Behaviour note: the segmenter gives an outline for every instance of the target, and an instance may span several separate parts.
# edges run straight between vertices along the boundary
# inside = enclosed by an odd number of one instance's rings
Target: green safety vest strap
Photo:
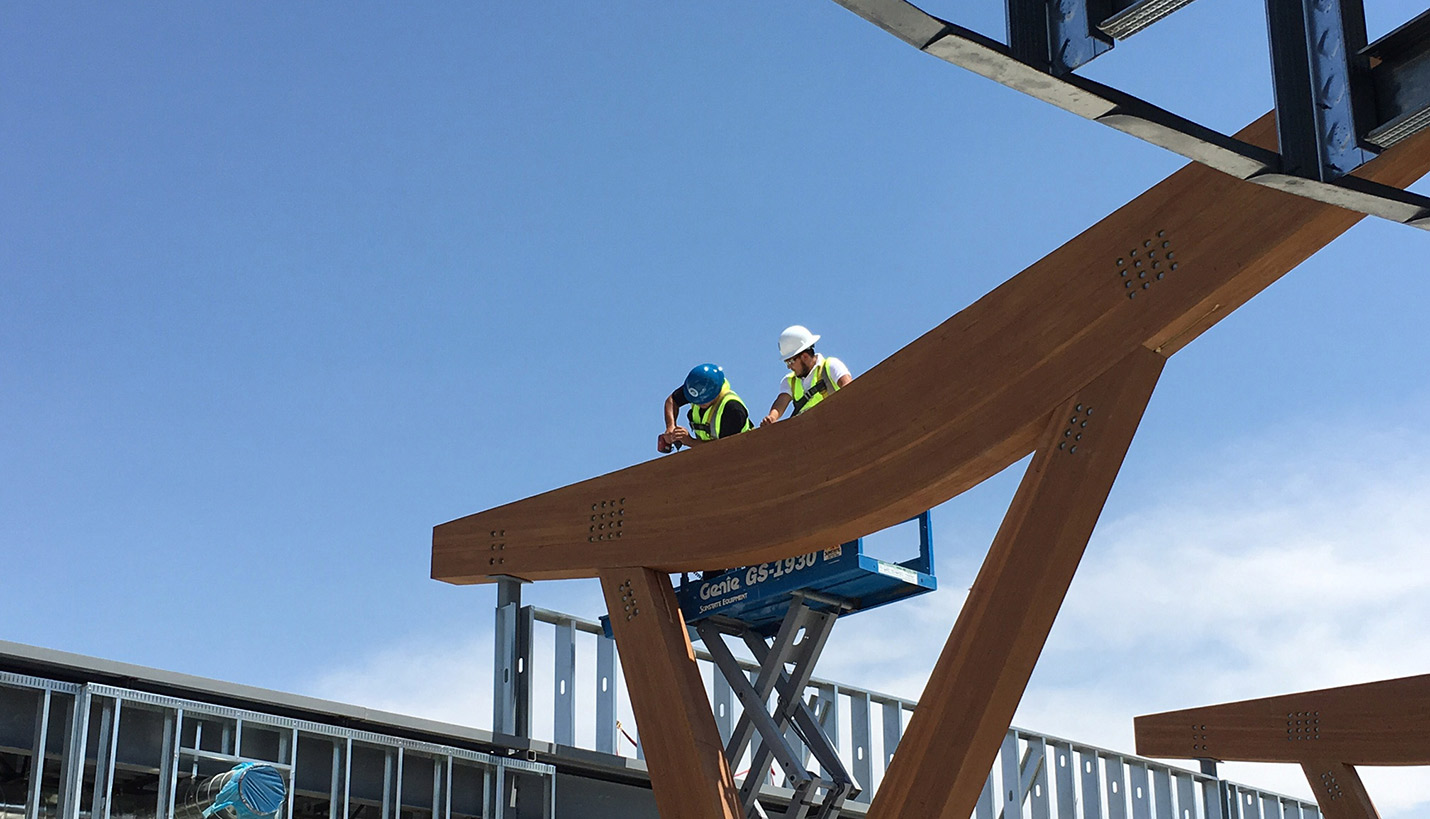
[[[720,396],[708,411],[695,404],[690,405],[688,415],[693,436],[699,440],[714,440],[720,437],[719,423],[726,405],[732,400],[744,406],[742,399],[726,385]],[[751,430],[753,426],[748,417],[747,407],[747,419],[740,432]]]
[[[818,376],[806,394],[801,378],[792,373],[788,376],[791,380],[791,390],[794,409],[791,417],[812,406],[816,405],[826,397],[839,389],[838,385],[832,382],[829,376],[829,358],[822,359],[817,369]]]

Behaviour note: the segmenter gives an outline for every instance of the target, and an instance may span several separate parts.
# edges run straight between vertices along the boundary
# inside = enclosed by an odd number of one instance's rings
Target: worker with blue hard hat
[[[707,363],[693,368],[687,376],[683,384],[667,397],[664,408],[666,431],[658,437],[658,450],[664,454],[685,445],[691,446],[728,437],[752,428],[747,407],[732,389],[722,369],[715,364]],[[689,430],[676,423],[679,407],[689,405],[687,416],[690,424]]]

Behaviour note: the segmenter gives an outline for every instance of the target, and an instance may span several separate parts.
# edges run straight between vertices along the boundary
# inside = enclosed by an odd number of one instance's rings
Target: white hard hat
[[[805,327],[801,325],[794,325],[785,329],[781,334],[779,340],[779,347],[781,360],[786,361],[814,346],[821,336],[812,333]]]

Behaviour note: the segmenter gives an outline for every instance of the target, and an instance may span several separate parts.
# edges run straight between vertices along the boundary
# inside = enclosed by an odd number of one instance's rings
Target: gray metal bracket
[[[1024,52],[1036,52],[1030,40],[1019,40],[1019,50],[930,14],[903,0],[835,0],[835,2],[924,52],[1087,119],[1107,125],[1235,177],[1310,199],[1424,229],[1430,229],[1430,197],[1344,175],[1331,179],[1296,174],[1282,155],[1209,129],[1134,96],[1070,73],[1060,75],[1044,66],[1018,58]],[[1396,105],[1399,112],[1397,129],[1383,138],[1403,139],[1413,127],[1424,127],[1430,116],[1430,35],[1423,36],[1422,27],[1406,26],[1370,48],[1389,48],[1383,43],[1392,39],[1397,61],[1384,63],[1379,71],[1396,70],[1394,77],[1375,76],[1374,82],[1399,82],[1403,89]],[[1138,16],[1143,24],[1156,17],[1156,3],[1123,4],[1123,14]],[[1303,0],[1267,0],[1271,3],[1299,2]]]
[[[739,792],[746,815],[753,817],[764,773],[773,762],[779,765],[795,792],[784,815],[785,819],[804,819],[812,814],[817,819],[837,819],[845,801],[860,792],[839,758],[837,748],[820,726],[803,697],[838,614],[811,610],[802,595],[796,595],[776,635],[768,642],[739,621],[713,617],[697,623],[696,630],[735,697],[742,703],[743,711],[728,740],[725,753],[730,762],[740,759],[758,736],[747,775]],[[759,667],[751,681],[725,642],[725,636],[737,636],[748,646]],[[800,740],[818,764],[823,775],[816,775],[805,767],[805,757],[795,749],[791,739]]]

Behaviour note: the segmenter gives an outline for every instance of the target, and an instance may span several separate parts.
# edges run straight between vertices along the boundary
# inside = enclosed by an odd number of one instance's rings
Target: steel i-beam
[[[1280,149],[1284,173],[1325,181],[1336,180],[1368,161],[1373,154],[1361,146],[1361,135],[1368,132],[1372,116],[1369,62],[1361,52],[1367,43],[1362,0],[1266,0]]]

